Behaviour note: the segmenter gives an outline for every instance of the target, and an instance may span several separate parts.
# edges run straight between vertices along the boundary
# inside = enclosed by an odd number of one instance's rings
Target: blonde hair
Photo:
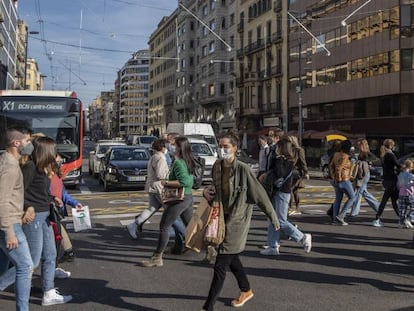
[[[410,160],[405,160],[404,163],[401,168],[403,169],[401,170],[407,170],[405,169],[412,170],[413,168],[413,162]]]

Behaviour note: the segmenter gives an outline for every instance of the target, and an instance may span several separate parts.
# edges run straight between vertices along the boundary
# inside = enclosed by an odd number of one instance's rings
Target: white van
[[[214,164],[217,159],[217,156],[213,151],[209,144],[204,140],[189,137],[189,142],[191,146],[192,153],[197,156],[204,158],[205,162],[205,167],[203,179],[203,182],[208,182],[212,181],[212,168]]]
[[[169,123],[167,127],[167,133],[177,133],[184,136],[196,138],[204,140],[209,144],[216,156],[217,156],[217,152],[218,148],[217,141],[214,131],[210,123]]]

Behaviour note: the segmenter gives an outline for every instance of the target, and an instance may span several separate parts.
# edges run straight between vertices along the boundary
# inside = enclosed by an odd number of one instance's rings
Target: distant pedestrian
[[[259,168],[258,177],[267,171],[268,163],[268,158],[270,153],[270,149],[267,143],[267,137],[262,135],[258,138],[259,150]]]
[[[372,224],[376,227],[380,227],[384,226],[383,222],[380,219],[385,208],[387,202],[390,197],[391,199],[392,206],[398,217],[398,206],[397,201],[399,195],[397,185],[398,174],[401,167],[393,151],[395,147],[395,142],[391,139],[385,139],[381,147],[380,152],[380,157],[382,162],[383,170],[383,180],[384,192],[377,212],[376,217]]]
[[[355,200],[355,195],[353,187],[350,176],[350,172],[352,164],[350,157],[350,152],[352,144],[349,140],[345,140],[341,142],[340,151],[335,153],[331,162],[330,165],[331,166],[330,171],[333,172],[333,177],[335,185],[335,200],[333,208],[333,219],[337,221],[342,225],[349,225],[345,220],[347,213],[352,206]],[[344,194],[348,197],[348,199],[343,206],[342,210],[339,212],[341,202]]]
[[[402,166],[402,172],[398,175],[398,179],[397,184],[399,191],[399,200],[398,198],[399,206],[399,227],[405,226],[407,228],[413,228],[412,219],[414,212],[414,176],[412,172],[413,168],[413,162],[407,159]]]
[[[359,167],[359,172],[357,177],[354,182],[354,184],[356,191],[356,195],[354,203],[352,209],[351,216],[355,217],[360,213],[361,199],[364,198],[370,207],[376,212],[378,212],[379,204],[377,200],[368,190],[368,183],[370,179],[369,157],[370,153],[369,145],[366,139],[362,139],[358,141],[358,145],[360,152],[358,156],[357,164]]]
[[[24,193],[23,176],[19,164],[19,160],[22,155],[30,155],[33,149],[33,145],[30,141],[30,137],[31,131],[26,128],[13,127],[6,130],[5,136],[5,140],[6,151],[0,155],[0,254],[1,259],[0,264],[0,283],[0,291],[4,290],[13,283],[15,283],[16,306],[16,310],[21,311],[28,311],[33,269],[33,263],[26,237],[22,229],[22,222],[31,222],[34,218],[34,212],[31,208],[29,212],[24,213],[23,207],[24,203]],[[11,263],[15,266],[9,270],[9,263]]]
[[[247,165],[237,160],[236,156],[239,143],[238,136],[231,132],[227,132],[220,137],[219,144],[219,150],[221,154],[221,160],[216,161],[213,168],[213,184],[204,189],[203,194],[206,199],[210,202],[216,199],[220,200],[219,204],[223,206],[225,222],[225,237],[223,242],[218,248],[218,253],[214,267],[214,274],[207,299],[204,304],[203,310],[211,311],[222,290],[228,268],[234,274],[241,292],[239,297],[233,300],[231,303],[233,307],[240,307],[253,297],[253,293],[245,271],[238,255],[244,250],[250,225],[254,205],[256,204],[270,219],[272,228],[279,229],[279,223],[270,201],[263,187]]]

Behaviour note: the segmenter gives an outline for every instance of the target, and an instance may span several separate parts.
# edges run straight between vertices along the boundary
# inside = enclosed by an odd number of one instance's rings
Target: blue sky
[[[46,76],[45,81],[45,89],[66,90],[75,90],[86,107],[102,91],[108,91],[114,88],[114,82],[118,71],[130,57],[132,52],[146,48],[150,34],[154,31],[162,17],[170,15],[177,6],[177,1],[171,0],[65,0],[19,0],[18,5],[19,18],[25,20],[28,25],[30,31],[38,31],[40,34],[30,34],[28,41],[28,56],[36,59],[41,73]]]

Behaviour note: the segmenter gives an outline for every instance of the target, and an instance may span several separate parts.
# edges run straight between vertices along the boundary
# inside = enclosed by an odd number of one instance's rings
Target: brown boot
[[[163,266],[162,254],[160,254],[154,253],[154,254],[150,259],[142,261],[142,266],[147,267],[159,267]]]
[[[241,292],[239,298],[235,299],[231,302],[231,305],[234,307],[241,307],[248,301],[253,298],[254,295],[251,289],[249,291],[245,292]]]

